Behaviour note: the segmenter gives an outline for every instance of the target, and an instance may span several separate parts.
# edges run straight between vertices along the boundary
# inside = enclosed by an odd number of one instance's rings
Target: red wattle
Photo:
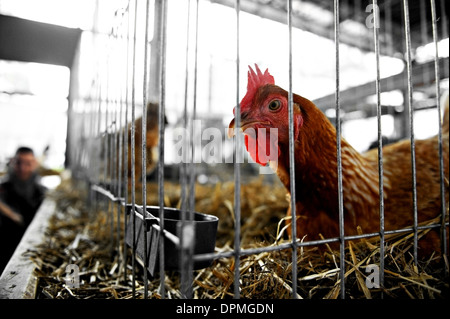
[[[276,154],[267,154],[267,150],[270,153],[270,140],[269,136],[266,136],[265,146],[263,144],[263,140],[259,138],[255,139],[253,136],[245,135],[245,145],[247,150],[254,161],[260,165],[264,166],[271,160],[277,160],[274,155]],[[277,144],[273,146],[277,148],[277,158],[280,154],[280,150]],[[250,143],[251,146],[255,145],[255,147],[248,148]]]

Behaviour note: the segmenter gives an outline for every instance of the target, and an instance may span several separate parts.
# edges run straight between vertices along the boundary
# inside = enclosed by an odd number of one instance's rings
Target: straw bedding
[[[127,271],[124,275],[123,256],[123,226],[118,246],[115,231],[111,239],[111,224],[117,226],[117,212],[113,206],[99,202],[89,207],[86,203],[86,188],[77,186],[71,180],[63,182],[51,195],[57,203],[57,210],[50,223],[45,242],[27,253],[36,265],[35,273],[38,278],[36,298],[133,298],[132,282],[131,249],[127,249]],[[448,261],[437,253],[421,261],[416,268],[411,254],[412,233],[386,236],[385,288],[368,288],[366,282],[368,265],[379,264],[379,251],[376,238],[351,242],[347,246],[345,252],[345,280],[346,298],[448,298],[449,294]],[[242,185],[241,248],[251,248],[275,245],[288,241],[283,229],[283,221],[288,205],[284,188],[279,184],[266,184],[259,178]],[[292,270],[291,249],[240,257],[240,298],[291,298]],[[340,298],[339,253],[328,246],[299,248],[297,261],[298,277],[297,297],[306,299],[328,298]],[[225,182],[214,185],[196,185],[196,210],[203,213],[216,215],[220,218],[216,243],[216,251],[232,251],[234,236],[233,199],[234,195],[234,184]],[[193,293],[194,298],[231,298],[233,294],[234,258],[223,258],[214,261],[212,266],[194,272]],[[165,274],[166,298],[181,298],[179,273],[168,270]],[[180,188],[178,184],[165,183],[165,206],[176,207],[180,205]],[[79,265],[80,288],[69,288],[65,283],[67,264]],[[135,298],[144,298],[143,272],[141,265],[136,263]],[[148,298],[161,298],[159,274],[152,278],[148,278]],[[150,183],[147,187],[149,204],[157,204],[157,185]],[[426,232],[420,231],[419,237]]]

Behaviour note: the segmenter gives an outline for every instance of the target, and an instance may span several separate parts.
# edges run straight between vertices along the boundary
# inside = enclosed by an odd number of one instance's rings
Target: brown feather
[[[338,203],[336,130],[322,112],[310,101],[294,94],[294,103],[298,104],[306,121],[295,144],[296,199],[297,217],[297,232],[299,239],[306,235],[309,240],[319,239],[319,233],[328,238],[339,236],[338,213]],[[378,149],[372,150],[364,154],[358,153],[346,140],[342,138],[342,158],[345,235],[355,235],[359,225],[365,233],[379,232]],[[383,147],[384,192],[385,230],[391,230],[411,226],[413,222],[412,182],[410,140],[405,140]],[[418,221],[422,222],[435,217],[441,213],[438,148],[437,136],[428,139],[416,141],[416,152]],[[281,152],[277,173],[288,190],[290,189],[288,152]],[[448,207],[449,147],[448,131],[443,137],[444,170],[447,181],[445,200]],[[439,241],[422,245],[435,250],[439,250]]]

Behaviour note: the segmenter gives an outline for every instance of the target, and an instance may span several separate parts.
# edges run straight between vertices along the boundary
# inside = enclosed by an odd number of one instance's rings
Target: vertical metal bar
[[[106,99],[105,106],[105,116],[104,123],[105,127],[103,133],[104,138],[103,140],[105,153],[104,151],[104,157],[103,159],[104,163],[103,172],[104,174],[103,179],[103,183],[106,188],[107,183],[108,169],[108,160],[107,162],[109,149],[108,144],[108,99]],[[106,88],[108,85],[108,77],[106,72]],[[102,95],[101,94],[100,99],[102,99]]]
[[[416,169],[415,148],[414,131],[414,120],[413,99],[412,76],[412,68],[411,45],[410,32],[409,9],[408,0],[403,0],[405,30],[406,53],[407,73],[408,99],[409,119],[410,123],[411,157],[411,169],[413,189],[412,195],[413,205],[413,214],[414,222],[413,220],[414,238],[414,259],[416,266],[418,261],[417,257],[418,235],[418,231],[417,226],[418,222],[417,217],[417,194]]]
[[[127,205],[128,203],[128,181],[129,183],[128,174],[128,156],[129,152],[128,135],[129,126],[128,125],[128,111],[129,103],[128,99],[129,93],[129,65],[130,43],[130,30],[131,14],[130,10],[131,6],[131,1],[129,1],[128,6],[128,16],[126,38],[126,47],[127,51],[126,56],[127,61],[126,64],[126,74],[125,101],[124,128],[123,132],[124,150],[124,174],[123,172],[124,180],[124,204]],[[124,258],[123,256],[124,278],[124,282],[128,281],[127,280],[127,254],[128,250],[126,240],[123,241]],[[126,213],[126,205],[124,211],[124,227],[125,231],[124,238],[126,238],[126,234],[128,227],[128,221]]]
[[[189,192],[189,210],[188,219],[191,220],[192,215],[195,210],[195,187],[196,175],[194,161],[195,163],[195,149],[194,136],[195,132],[194,125],[194,121],[196,120],[197,112],[197,89],[198,67],[198,28],[199,0],[196,0],[196,10],[195,33],[194,60],[194,67],[193,100],[193,109],[191,119],[190,135],[191,137],[191,156],[190,169]]]
[[[91,122],[92,126],[91,130],[90,135],[92,139],[96,139],[98,135],[99,131],[98,124],[98,119],[100,111],[100,107],[97,111],[96,107],[98,102],[98,70],[96,70],[95,80],[94,84],[95,86],[92,90],[91,97],[92,101],[90,113],[92,116],[92,120]],[[94,167],[88,172],[92,173],[91,178],[97,183],[99,183],[99,174],[100,170],[98,168],[98,163],[100,159],[97,155],[91,164]],[[92,149],[88,147],[89,153]]]
[[[190,23],[190,12],[191,0],[189,0],[188,5],[186,33],[186,48],[185,52],[186,56],[185,62],[186,66],[185,71],[185,79],[184,98],[183,125],[184,129],[188,129],[188,94],[189,72],[189,45]],[[181,206],[182,216],[185,217],[187,204],[186,206],[187,176],[187,167],[186,163],[183,157],[181,167],[182,169],[182,173],[180,177],[181,187]],[[184,145],[183,151],[187,151],[188,145]]]
[[[136,242],[135,238],[136,230],[135,202],[136,201],[135,190],[135,123],[135,82],[136,60],[136,49],[137,27],[137,8],[138,0],[135,0],[134,26],[133,41],[132,73],[131,110],[131,199],[132,209],[131,213],[132,221],[132,236],[133,240],[132,249],[132,297],[135,298],[135,288],[136,274],[135,270],[136,262]]]
[[[121,89],[119,100],[119,113],[118,124],[116,133],[118,145],[118,149],[116,153],[118,157],[117,174],[117,196],[122,199],[123,185],[122,175],[123,169],[123,139],[122,128],[123,106],[123,97],[122,95],[123,93]],[[121,216],[122,206],[120,202],[117,202],[117,235],[117,242],[118,264],[120,265],[120,258],[121,256],[120,251],[121,243],[120,245],[121,233],[121,227],[120,229],[121,221]]]
[[[384,244],[385,240],[384,235],[384,189],[383,178],[384,174],[383,167],[383,147],[382,138],[381,115],[381,100],[380,77],[380,61],[379,32],[379,28],[381,24],[379,20],[379,8],[376,0],[373,0],[374,20],[374,39],[376,63],[376,82],[377,110],[378,139],[378,161],[379,183],[379,211],[380,233],[380,270],[379,274],[380,286],[383,287],[384,283]]]
[[[146,139],[147,117],[147,95],[148,85],[147,81],[148,77],[148,46],[149,10],[149,0],[147,0],[145,9],[146,13],[145,24],[144,49],[144,67],[143,90],[143,103],[142,110],[143,108],[141,131],[142,149],[141,147],[142,176],[141,174],[142,182],[142,193],[143,219],[143,225],[144,229],[143,233],[144,247],[144,299],[147,299],[148,295],[148,258],[147,231],[146,208],[147,199],[146,178],[146,160],[147,156],[146,151]]]
[[[122,198],[122,180],[123,150],[122,136],[121,132],[122,126],[123,104],[122,87],[120,79],[124,78],[124,74],[120,71],[117,75],[116,86],[115,113],[115,128],[114,133],[115,141],[114,139],[115,150],[114,155],[116,163],[115,168],[116,193],[118,198]],[[118,12],[119,20],[117,27],[115,42],[117,53],[117,60],[121,61],[123,51],[123,27],[126,13],[125,8],[122,7]],[[118,265],[123,257],[121,254],[120,247],[121,231],[120,227],[121,223],[120,220],[122,207],[120,201],[115,201],[116,209],[116,239],[117,259]],[[118,270],[120,274],[120,266]],[[123,68],[118,70],[123,71]]]
[[[102,90],[100,74],[98,80],[97,84],[98,86],[96,91],[98,91],[96,93],[98,97],[98,103],[97,122],[97,136],[102,137],[101,124],[102,115],[101,117],[102,107]],[[101,177],[101,169],[99,169],[98,175],[99,179],[99,183],[100,183]],[[100,141],[100,147],[103,147],[101,140]]]
[[[114,146],[114,122],[113,118],[114,110],[110,110],[111,114],[110,132],[108,135],[109,145],[110,143],[108,160],[109,164],[109,189],[113,194],[114,190],[114,165],[115,161]],[[111,243],[110,250],[111,257],[113,256],[114,250],[114,242],[115,238],[114,233],[114,214],[115,204],[108,199],[108,206],[110,210],[109,219],[110,217],[110,239]],[[111,101],[112,108],[114,108],[113,102]],[[109,93],[107,97],[109,100]]]
[[[116,147],[115,145],[116,151],[115,149],[116,164],[115,168],[116,168],[116,195],[119,199],[121,196],[121,180],[120,171],[118,170],[121,165],[121,160],[120,158],[122,149],[120,143],[120,134],[116,128],[115,135],[115,141]],[[116,245],[118,260],[118,264],[120,261],[120,232],[121,234],[120,227],[120,214],[121,206],[119,201],[115,202],[116,210]]]
[[[440,102],[440,75],[439,58],[438,43],[437,22],[435,2],[434,0],[431,0],[432,29],[433,35],[433,40],[435,47],[435,54],[434,58],[435,74],[436,96],[436,102],[438,114],[438,147],[439,163],[440,185],[441,207],[441,250],[443,255],[447,255],[447,233],[445,225],[446,210],[445,193],[445,187],[444,182],[445,178],[444,173],[443,146],[442,136],[441,113],[442,112]],[[446,268],[447,274],[448,272],[448,268]]]
[[[336,73],[336,128],[337,150],[337,164],[338,186],[338,196],[339,218],[340,255],[340,272],[341,290],[340,295],[343,300],[345,297],[345,285],[344,281],[345,271],[345,255],[344,222],[343,199],[342,173],[341,138],[340,108],[340,75],[339,52],[339,38],[340,34],[339,23],[339,0],[334,0],[334,14],[335,22],[334,26],[335,32],[335,45]]]
[[[101,87],[100,82],[101,84],[99,66],[96,71],[97,71],[97,78],[95,94],[96,102],[98,102],[98,108],[96,114],[96,129],[93,130],[94,134],[93,136],[94,136],[99,139],[100,149],[104,146],[103,145],[101,138],[102,134],[101,127],[101,110],[102,106],[101,95]],[[96,173],[96,181],[97,183],[101,183],[102,177],[102,172],[101,167],[102,159],[100,154],[95,160],[97,170]],[[97,212],[97,205],[98,207],[97,199],[95,196],[94,199],[96,202],[96,208],[95,212]]]
[[[161,30],[160,65],[160,90],[159,117],[158,121],[159,129],[159,150],[158,173],[159,212],[160,218],[160,227],[159,254],[160,290],[161,298],[165,299],[165,255],[164,251],[165,243],[164,245],[165,238],[163,234],[164,230],[164,133],[165,125],[164,121],[165,111],[165,81],[166,73],[165,75],[166,55],[166,25],[167,15],[166,0],[161,0],[161,21],[162,25]]]
[[[111,75],[110,71],[111,67],[112,46],[113,28],[108,35],[107,40],[107,50],[105,76],[106,81],[105,97],[106,101],[105,110],[105,131],[104,135],[106,148],[105,155],[104,163],[105,167],[105,175],[104,184],[105,188],[111,190],[112,184],[112,163],[113,161],[111,152],[112,150],[112,142],[111,127],[109,124],[110,118],[109,120],[110,115],[112,117],[112,113],[110,114],[110,94],[109,94],[111,83],[110,79]],[[110,236],[110,257],[113,253],[114,230],[113,215],[113,206],[111,202],[107,199],[101,199],[105,203],[105,207],[107,215],[107,221],[109,218]]]
[[[99,71],[98,69],[96,70],[97,74],[97,79],[94,100],[98,103],[98,107],[94,115],[96,118],[95,124],[94,122],[95,127],[92,131],[92,136],[99,139],[100,146],[100,150],[103,146],[102,147],[101,137],[102,133],[101,132],[101,99],[100,88]],[[94,159],[96,167],[95,176],[95,182],[100,183],[101,181],[101,171],[100,167],[102,159],[101,155]],[[97,208],[97,202],[96,197],[94,197],[96,208]],[[97,209],[94,210],[97,212]]]
[[[118,95],[119,91],[117,91],[115,95],[114,108],[113,135],[113,149],[112,153],[113,161],[113,176],[114,192],[115,196],[120,197],[119,192],[119,178],[120,172],[118,171],[120,159],[119,150],[118,140],[119,134],[118,129],[119,125],[118,118]],[[120,221],[120,206],[119,202],[113,202],[114,209],[113,210],[116,214],[117,219],[116,222],[115,238],[116,242],[114,246],[118,248],[117,253],[118,263],[120,256]],[[116,33],[115,40],[115,44],[118,45],[118,33]],[[112,216],[113,221],[114,223],[114,216]]]
[[[195,26],[195,35],[194,58],[194,72],[193,95],[193,109],[191,118],[190,137],[191,137],[190,146],[191,155],[189,169],[190,173],[189,177],[189,209],[187,215],[188,224],[191,228],[191,223],[195,209],[195,191],[196,171],[194,163],[195,159],[195,152],[194,133],[195,135],[194,123],[197,115],[197,90],[198,68],[198,37],[199,7],[199,0],[196,1]],[[192,257],[193,253],[193,247],[191,247],[185,251],[187,254],[185,269],[186,278],[186,282],[189,282],[189,286],[186,290],[187,294],[186,297],[190,297],[192,289],[191,289],[193,265],[193,261]],[[186,228],[187,224],[184,225]]]
[[[296,208],[295,175],[295,150],[294,131],[293,108],[292,76],[292,0],[289,0],[287,9],[288,13],[288,59],[289,77],[288,100],[288,112],[289,134],[289,152],[290,196],[291,219],[292,237],[292,298],[297,299],[297,250],[296,241],[297,237]]]
[[[97,84],[96,79],[97,75],[95,75],[93,81],[93,85],[89,91],[89,97],[90,101],[86,106],[86,119],[85,123],[89,121],[88,128],[86,134],[89,139],[93,140],[95,137],[95,124],[96,116],[94,106],[95,102],[94,90],[96,90]],[[96,160],[93,158],[89,158],[89,163],[85,164],[87,169],[88,179],[89,182],[92,182],[97,177],[93,174],[93,169],[96,165]],[[91,153],[88,145],[85,145],[85,151],[88,155]],[[84,157],[84,153],[80,153],[80,159]]]
[[[102,145],[101,138],[102,134],[101,129],[101,97],[100,80],[99,71],[97,68],[97,79],[95,97],[98,104],[98,106],[96,114],[95,113],[96,119],[96,126],[93,130],[94,134],[92,135],[98,138],[99,138],[100,150],[103,146]],[[101,183],[101,170],[100,166],[102,160],[101,155],[95,160],[97,170],[96,173],[96,182]]]
[[[180,256],[181,263],[180,267],[181,271],[181,289],[182,295],[186,298],[192,298],[192,273],[189,268],[193,267],[185,267],[185,265],[191,265],[192,261],[192,251],[186,251],[185,246],[185,240],[184,236],[187,218],[187,207],[186,203],[187,193],[187,164],[183,158],[181,162],[180,171],[181,205],[180,210],[181,208],[182,225],[180,242],[181,250],[181,258]],[[189,0],[188,3],[186,33],[186,47],[185,51],[186,57],[185,62],[186,66],[185,71],[184,104],[183,119],[183,128],[186,130],[188,126],[187,116],[188,96],[189,70],[189,43],[190,27],[191,1]],[[182,155],[189,149],[190,145],[186,140],[183,146]]]
[[[235,254],[234,257],[235,261],[234,268],[234,299],[240,299],[240,293],[240,236],[241,230],[240,226],[241,220],[241,202],[240,198],[241,192],[241,175],[239,161],[236,159],[241,149],[240,140],[237,136],[235,139],[235,147],[234,176],[235,191],[234,194],[234,207],[235,221],[234,232],[235,230],[234,239],[234,250]],[[235,0],[236,24],[236,99],[235,122],[235,127],[241,127],[241,114],[239,96],[240,60],[240,0]]]
[[[193,125],[197,115],[197,90],[198,68],[198,26],[199,16],[198,18],[199,10],[199,0],[196,0],[196,10],[195,33],[194,61],[194,72],[193,95],[193,107],[191,123],[191,136],[192,150],[190,166],[190,188],[189,195],[190,193],[189,203],[190,211],[188,215],[188,219],[192,221],[192,216],[195,210],[195,190],[196,172],[194,163],[195,159],[195,147],[194,138],[195,130]]]
[[[117,92],[115,92],[117,80],[115,80],[115,69],[113,68],[110,76],[113,78],[112,85],[110,86],[112,110],[111,133],[111,154],[110,158],[111,164],[111,193],[117,196],[118,181],[117,176],[118,157],[117,140]],[[115,215],[118,211],[118,202],[111,202],[112,209],[111,216],[111,252],[113,257],[115,245],[119,243],[119,238],[118,227],[116,232],[114,219]],[[118,58],[118,54],[116,50],[118,40],[119,20],[118,16],[120,11],[116,11],[116,23],[112,31],[112,65]],[[117,239],[117,243],[113,242]],[[117,255],[118,259],[119,255]]]

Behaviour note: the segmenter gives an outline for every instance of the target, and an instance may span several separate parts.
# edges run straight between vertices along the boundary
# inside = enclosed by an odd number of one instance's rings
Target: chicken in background
[[[123,178],[125,170],[125,147],[128,147],[127,174],[129,180],[132,176],[132,153],[131,149],[132,141],[131,123],[128,123],[127,139],[127,143],[121,151],[119,151],[120,141],[124,136],[124,128],[114,133],[108,133],[90,146],[91,153],[95,152],[99,147],[100,150],[98,156],[100,161],[98,169],[101,175],[100,179],[106,181],[106,184],[111,183],[119,171],[119,159],[122,155],[122,166],[120,174]],[[152,103],[147,103],[146,134],[145,146],[146,152],[146,176],[149,176],[156,168],[158,161],[159,127],[158,122],[159,107],[158,104]],[[134,158],[135,168],[135,172],[134,176],[137,183],[142,182],[142,116],[134,120],[135,128],[135,154]],[[164,123],[167,124],[167,118],[164,116]],[[104,178],[105,170],[107,178]],[[112,149],[114,142],[116,146]],[[111,155],[116,153],[116,157]],[[106,164],[103,162],[106,158]],[[114,168],[113,172],[110,171]]]
[[[150,175],[156,168],[158,161],[159,127],[158,123],[159,115],[159,106],[155,103],[148,103],[147,106],[146,129],[146,176]],[[135,180],[139,182],[142,178],[142,116],[135,121]],[[131,144],[131,124],[128,131],[128,176],[130,179],[132,175],[131,166],[132,161]],[[167,124],[167,118],[164,116],[164,123]]]
[[[306,240],[320,239],[320,233],[326,238],[339,237],[339,222],[336,129],[322,112],[309,100],[293,93],[293,112],[295,151],[295,183],[297,220],[296,224],[298,239],[307,235]],[[289,193],[290,189],[288,103],[288,92],[276,85],[274,79],[267,69],[263,74],[255,64],[256,72],[249,67],[247,93],[240,103],[241,111],[241,128],[244,132],[247,150],[255,161],[262,165],[270,163]],[[352,147],[346,140],[342,138],[343,210],[344,208],[345,235],[355,235],[359,226],[365,234],[379,232],[379,185],[377,149],[361,154]],[[399,229],[413,224],[412,182],[410,140],[403,141],[383,147],[385,230]],[[417,195],[418,215],[418,223],[440,216],[441,204],[438,149],[438,136],[423,140],[416,140]],[[447,105],[443,127],[443,148],[445,179],[445,200],[447,208],[449,201],[449,158],[448,109]],[[439,231],[431,231],[425,240],[420,241],[422,251],[440,250]],[[277,128],[277,143],[271,146],[270,128]],[[258,134],[258,128],[266,128],[266,138],[261,140]],[[234,135],[235,119],[229,124],[229,135]],[[245,134],[248,128],[255,130],[256,134]],[[270,146],[275,150],[275,156],[268,151]]]

